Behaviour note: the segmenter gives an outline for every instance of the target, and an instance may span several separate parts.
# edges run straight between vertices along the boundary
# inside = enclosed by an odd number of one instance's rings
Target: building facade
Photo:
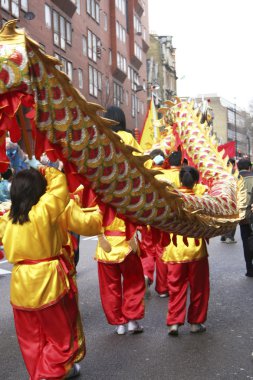
[[[251,130],[250,115],[246,112],[242,110],[235,104],[230,102],[223,98],[217,96],[211,95],[205,95],[205,99],[208,101],[209,105],[212,109],[214,118],[213,120],[212,133],[216,136],[218,144],[224,144],[230,141],[235,141],[236,155],[237,159],[243,157],[248,157],[252,158],[252,134]],[[197,101],[200,102],[202,98],[198,98]]]
[[[148,89],[148,97],[150,98],[152,93],[155,99],[157,104],[159,104],[166,100],[170,99],[177,94],[177,89],[176,82],[177,78],[176,73],[176,50],[173,46],[172,41],[172,36],[160,36],[152,34],[150,36],[150,48],[147,54],[147,67]]]
[[[58,58],[62,64],[61,70],[67,73],[73,84],[85,97],[88,101],[101,104],[105,108],[110,105],[116,105],[122,108],[126,115],[127,123],[127,128],[132,129],[136,128],[141,129],[145,119],[147,106],[146,77],[146,56],[149,46],[148,21],[148,0],[23,0],[1,0],[1,12],[2,26],[7,20],[15,18],[19,19],[18,26],[24,28],[41,46],[47,53]]]

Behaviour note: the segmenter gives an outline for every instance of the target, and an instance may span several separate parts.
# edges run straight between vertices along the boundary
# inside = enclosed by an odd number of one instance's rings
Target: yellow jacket
[[[99,240],[96,251],[95,260],[106,263],[119,263],[123,261],[130,252],[135,251],[139,254],[139,249],[137,244],[133,249],[132,241],[134,241],[134,237],[129,241],[126,240],[126,236],[125,225],[124,221],[121,219],[116,217],[109,227],[105,227],[104,235],[109,242],[111,246],[111,250],[108,254],[101,246]]]
[[[0,218],[0,237],[3,243],[6,257],[8,261],[14,264],[12,272],[11,283],[11,304],[17,308],[31,310],[43,308],[55,303],[69,291],[70,286],[68,277],[61,262],[58,258],[62,253],[62,247],[68,243],[68,235],[64,231],[65,228],[74,229],[78,233],[89,233],[94,231],[92,227],[87,224],[94,221],[84,216],[82,220],[78,220],[79,216],[75,206],[69,198],[65,175],[52,167],[46,168],[45,175],[47,182],[47,188],[46,193],[42,196],[37,204],[33,206],[29,213],[29,217],[30,221],[23,224],[14,224],[8,219],[9,213]],[[102,223],[101,218],[96,226],[99,231]],[[27,263],[22,263],[23,260],[33,260]]]
[[[138,150],[140,153],[135,152],[133,153],[135,156],[142,155],[144,153],[142,148],[136,140],[131,133],[124,131],[118,131],[117,133],[125,144],[128,145],[129,145]],[[144,166],[149,169],[153,167],[152,166],[153,160],[149,159],[144,163]]]
[[[181,168],[179,167],[174,166],[168,169],[161,169],[161,172],[164,174],[159,174],[155,176],[156,179],[166,181],[167,179],[169,183],[175,187],[180,187],[179,173]]]
[[[177,234],[177,246],[174,245],[172,241],[173,234],[170,234],[171,242],[165,249],[162,256],[162,260],[167,263],[176,263],[191,262],[196,260],[200,260],[208,255],[205,241],[203,239],[199,239],[199,245],[197,246],[194,238],[188,238],[188,246],[185,245],[183,241],[183,236]],[[189,190],[181,188],[180,190],[183,192],[194,194],[194,193],[200,195],[204,193],[206,189],[206,187],[200,184],[199,186],[198,184],[194,186],[193,190]]]

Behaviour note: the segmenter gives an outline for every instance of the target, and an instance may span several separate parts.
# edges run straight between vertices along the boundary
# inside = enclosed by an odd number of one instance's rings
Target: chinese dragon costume
[[[168,146],[172,135],[176,144],[181,146],[190,163],[199,170],[202,178],[208,185],[208,194],[201,197],[182,193],[168,184],[155,178],[156,172],[145,168],[144,163],[150,157],[142,155],[123,143],[119,137],[108,127],[115,122],[101,117],[103,106],[88,102],[72,85],[67,75],[58,69],[59,61],[43,52],[40,45],[33,40],[21,29],[15,29],[16,21],[12,20],[5,24],[0,33],[0,170],[4,171],[9,162],[5,154],[5,139],[8,133],[13,142],[17,142],[22,137],[26,144],[28,156],[32,156],[32,150],[28,140],[27,128],[32,129],[33,143],[33,153],[37,158],[45,151],[52,160],[57,158],[63,161],[66,174],[70,182],[83,183],[91,196],[96,196],[96,201],[104,210],[105,220],[116,214],[122,217],[130,226],[139,225],[149,225],[154,229],[195,238],[203,237],[207,239],[225,233],[243,218],[245,211],[245,196],[241,180],[237,178],[239,173],[231,174],[231,169],[227,167],[227,158],[223,158],[208,131],[207,125],[200,122],[201,117],[194,108],[191,102],[180,102],[170,104],[163,117],[170,132],[164,142]]]

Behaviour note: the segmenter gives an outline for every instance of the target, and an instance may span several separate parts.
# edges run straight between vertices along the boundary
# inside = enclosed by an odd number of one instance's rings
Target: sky
[[[243,0],[237,1],[223,0],[148,0],[149,24],[150,33],[173,36],[173,45],[176,49],[176,55],[177,87],[179,96],[185,96],[194,97],[205,94],[216,94],[244,109],[248,110],[248,105],[253,98],[253,0]]]

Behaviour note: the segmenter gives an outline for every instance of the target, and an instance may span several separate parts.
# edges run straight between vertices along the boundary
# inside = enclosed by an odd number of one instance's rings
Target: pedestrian
[[[10,165],[14,173],[18,173],[20,170],[27,169],[28,167],[27,160],[27,156],[17,143],[13,143],[10,139],[11,138],[6,138],[6,154],[10,161]]]
[[[250,219],[247,215],[243,220],[239,222],[240,228],[241,237],[243,245],[244,257],[246,265],[246,271],[245,275],[248,277],[253,277],[253,250],[251,250],[248,241],[249,236],[252,234],[251,223]],[[250,159],[243,159],[238,160],[237,166],[239,171],[239,175],[244,178],[244,186],[247,193],[247,206],[249,210],[252,202],[253,180],[253,173],[251,170],[252,165]],[[249,214],[251,213],[246,213]]]
[[[177,336],[179,327],[185,323],[188,286],[190,289],[190,301],[187,318],[191,326],[191,333],[198,333],[206,331],[206,327],[204,325],[207,315],[210,288],[209,283],[209,274],[208,255],[205,241],[202,239],[187,238],[188,245],[185,245],[183,236],[177,234],[177,247],[172,243],[173,234],[170,234],[171,242],[165,249],[161,259],[168,265],[168,274],[167,278],[169,295],[167,322],[169,335]],[[205,188],[201,186],[198,190],[199,173],[196,169],[190,166],[183,166],[180,171],[179,177],[181,185],[180,190],[182,193],[193,194],[199,193]]]
[[[111,245],[111,250],[109,253],[104,250],[99,241],[98,242],[95,258],[98,263],[98,273],[100,294],[102,306],[106,317],[109,324],[116,326],[116,334],[123,335],[127,331],[131,333],[139,333],[143,332],[143,328],[138,321],[144,317],[144,301],[145,287],[144,276],[140,257],[140,252],[138,244],[134,235],[131,240],[127,240],[126,233],[126,229],[124,221],[116,216],[109,226],[105,227],[104,235]],[[108,108],[105,117],[119,122],[119,125],[112,127],[126,144],[133,146],[138,148],[138,144],[130,133],[126,132],[125,113],[118,107],[113,106]]]
[[[3,173],[1,173],[0,188],[0,202],[6,202],[10,201],[10,191],[11,181],[13,176],[13,172],[11,168],[10,167]]]
[[[143,254],[141,258],[143,269],[144,274],[146,291],[145,294],[146,298],[149,298],[151,294],[150,291],[150,287],[153,283],[155,278],[155,289],[161,299],[168,296],[167,281],[167,266],[161,259],[161,255],[163,251],[163,248],[159,242],[155,244],[153,241],[151,229],[150,230],[149,225],[147,228],[141,227],[141,231],[142,239],[141,237],[140,247],[144,254]],[[165,156],[162,150],[158,149],[155,149],[149,153],[149,154],[153,160],[153,164],[152,169],[157,170],[161,170],[165,159]]]
[[[221,236],[221,242],[223,242],[227,244],[231,244],[236,243],[238,242],[235,240],[236,227],[234,227],[226,234]],[[231,167],[231,174],[234,174],[236,165],[235,159],[233,158],[229,158],[227,164],[228,167]]]
[[[63,247],[67,243],[62,232],[61,218],[69,204],[69,195],[65,175],[56,169],[52,168],[39,166],[39,171],[32,168],[20,171],[13,178],[10,192],[11,200],[11,209],[0,218],[0,236],[3,243],[7,260],[13,264],[11,283],[11,299],[17,336],[26,367],[31,380],[65,379],[75,376],[80,372],[80,368],[75,362],[80,354],[80,346],[77,340],[79,336],[73,327],[77,326],[78,308],[74,301],[76,295],[69,270],[64,256]],[[29,161],[30,166],[38,166],[38,162],[34,159]],[[101,230],[102,218],[97,225],[97,229]],[[86,219],[86,227],[90,228],[89,223]]]

